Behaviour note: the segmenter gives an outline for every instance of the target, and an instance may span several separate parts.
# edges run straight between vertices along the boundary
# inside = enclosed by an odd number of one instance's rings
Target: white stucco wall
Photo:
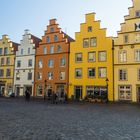
[[[20,86],[21,88],[20,89],[20,95],[23,95],[25,91],[25,89],[21,87],[23,87],[26,85],[28,85],[32,86],[32,94],[33,96],[34,82],[34,75],[35,59],[35,44],[33,44],[33,39],[32,41],[31,36],[26,30],[24,36],[23,34],[23,39],[21,41],[21,45],[19,47],[17,52],[16,53],[15,65],[14,80],[14,91],[16,94],[16,86]],[[28,80],[28,72],[32,72],[32,80]],[[28,67],[28,60],[31,59],[32,59],[32,67]],[[19,72],[20,74],[20,80],[16,80],[16,73]],[[21,60],[21,66],[19,67],[17,67],[17,61],[20,60]],[[28,54],[28,48],[30,48],[30,54]],[[23,54],[21,54],[21,49],[23,49]]]

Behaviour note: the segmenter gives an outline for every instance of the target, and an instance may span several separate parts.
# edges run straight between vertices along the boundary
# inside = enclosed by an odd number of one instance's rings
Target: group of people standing
[[[57,104],[59,102],[63,103],[67,103],[68,99],[67,94],[66,93],[62,91],[63,92],[57,92],[51,91],[53,92],[49,91],[48,92],[45,96],[44,94],[44,100],[48,99],[49,100],[54,104]],[[30,101],[30,98],[31,94],[29,90],[27,88],[25,91],[25,99],[26,101]]]
[[[57,92],[51,91],[53,92],[48,92],[47,96],[46,94],[48,100],[51,100],[53,104],[57,104],[58,102],[67,103],[68,99],[67,94],[66,93],[62,91],[63,92]]]

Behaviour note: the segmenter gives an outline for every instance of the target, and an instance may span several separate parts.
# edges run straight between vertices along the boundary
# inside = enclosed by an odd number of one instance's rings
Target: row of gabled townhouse
[[[0,42],[0,57],[1,61],[0,72],[0,91],[8,94],[13,90],[17,95],[23,95],[26,89],[30,90],[33,96],[45,97],[43,96],[54,91],[55,92],[66,92],[69,98],[84,99],[88,95],[98,95],[107,94],[109,101],[125,101],[140,102],[140,5],[140,0],[133,0],[133,6],[129,8],[129,15],[125,16],[125,21],[121,24],[121,28],[116,38],[110,37],[106,37],[106,29],[100,27],[100,21],[95,21],[95,13],[86,14],[86,18],[85,23],[80,24],[80,32],[75,32],[75,40],[74,40],[62,31],[57,24],[56,19],[51,19],[44,36],[40,39],[32,35],[26,30],[20,45],[10,42],[8,38],[5,35]],[[6,46],[9,47],[9,53],[7,54]],[[9,74],[10,67],[12,69]]]

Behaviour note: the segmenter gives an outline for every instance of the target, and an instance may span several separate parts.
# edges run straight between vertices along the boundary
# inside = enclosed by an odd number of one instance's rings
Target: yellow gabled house
[[[124,23],[121,23],[121,29],[118,33],[118,35],[114,40],[114,46],[115,44],[114,51],[114,93],[115,101],[123,101],[136,102],[140,102],[140,0],[132,0],[133,4],[133,6],[131,7],[129,7],[129,14],[124,17]]]
[[[15,60],[14,62],[15,58],[15,52],[18,48],[18,44],[11,41],[10,40],[7,35],[3,35],[2,38],[1,40],[0,38],[0,94],[6,96],[8,96],[11,92],[12,94],[13,89],[14,75],[14,66]]]
[[[100,28],[100,21],[95,21],[95,13],[88,13],[90,14],[86,14],[86,22],[81,24],[80,27],[80,32],[76,32],[75,37],[75,42],[70,43],[70,52],[69,73],[69,98],[74,98],[78,100],[83,100],[86,96],[99,97],[102,95],[107,95],[109,100],[109,101],[113,101],[113,58],[112,47],[113,49],[112,42],[112,38],[110,37],[106,37],[106,29],[104,29]]]

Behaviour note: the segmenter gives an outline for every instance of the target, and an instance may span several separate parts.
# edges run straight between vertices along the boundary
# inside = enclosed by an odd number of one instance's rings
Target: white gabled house
[[[23,96],[25,94],[25,90],[27,89],[29,90],[31,95],[33,96],[34,88],[34,77],[35,63],[35,59],[36,49],[39,45],[39,43],[41,40],[37,37],[33,36],[35,35],[30,34],[28,30],[25,30],[25,32],[23,36],[23,38],[20,42],[20,44],[16,53],[15,61],[14,78],[14,92],[16,96]]]

